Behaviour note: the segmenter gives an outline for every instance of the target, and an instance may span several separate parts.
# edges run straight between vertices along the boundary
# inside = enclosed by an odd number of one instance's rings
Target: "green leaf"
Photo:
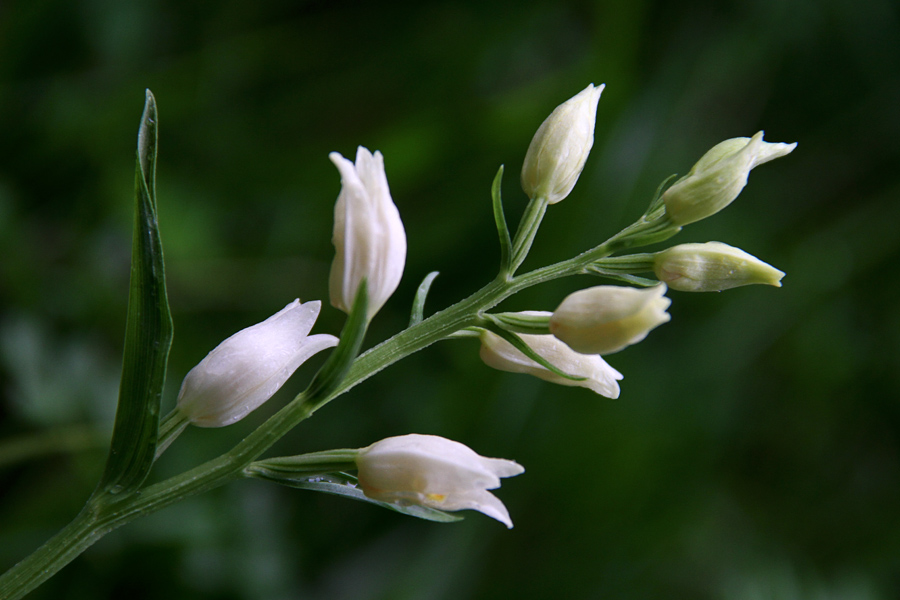
[[[359,286],[349,315],[341,334],[339,342],[310,384],[308,388],[303,394],[314,407],[327,398],[330,393],[339,386],[359,352],[366,333],[368,322],[367,318],[368,304],[367,280],[363,279]]]
[[[501,183],[505,166],[501,165],[493,181],[491,190],[493,211],[499,238],[501,254],[500,265],[501,272],[509,272],[510,268],[510,262],[512,251],[512,244],[508,227],[504,213],[501,194]]]
[[[157,112],[155,99],[148,89],[139,132],[136,168],[135,205],[130,286],[122,372],[115,422],[110,450],[105,469],[96,493],[128,493],[138,488],[147,476],[153,463],[158,439],[159,411],[173,329],[166,293],[163,253],[158,230],[155,179],[157,144]]]
[[[461,521],[463,517],[435,509],[412,504],[404,505],[379,501],[367,497],[358,485],[357,477],[345,472],[336,472],[314,475],[292,475],[279,471],[267,469],[254,464],[244,470],[246,475],[266,480],[297,489],[311,490],[340,496],[377,505],[390,510],[411,516],[435,522],[452,522]]]
[[[434,270],[426,276],[420,284],[415,295],[409,324],[410,328],[423,320],[424,314],[424,305],[431,286],[434,280],[440,273]]]
[[[489,329],[504,339],[529,358],[550,371],[560,376],[573,381],[583,381],[587,379],[586,377],[576,376],[564,372],[554,365],[538,354],[522,340],[519,336],[514,333],[496,326]]]

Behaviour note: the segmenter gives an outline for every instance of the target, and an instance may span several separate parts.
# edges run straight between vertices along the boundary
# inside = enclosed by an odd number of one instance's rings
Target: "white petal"
[[[468,509],[478,511],[503,523],[511,529],[513,525],[508,511],[503,503],[490,492],[483,490],[477,490],[466,494],[450,495],[443,501],[428,501],[428,506],[442,510],[452,511]]]

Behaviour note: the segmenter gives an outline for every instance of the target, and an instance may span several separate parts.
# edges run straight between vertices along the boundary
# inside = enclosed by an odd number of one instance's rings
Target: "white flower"
[[[573,293],[566,297],[550,318],[549,326],[551,333],[577,352],[587,354],[607,354],[615,352],[644,339],[650,330],[670,320],[670,316],[665,312],[671,301],[664,296],[667,287],[662,284],[650,288],[642,289],[620,286],[597,286]]]
[[[563,377],[532,360],[498,335],[485,330],[481,335],[480,357],[488,366],[503,371],[529,374],[550,382],[566,386],[585,387],[600,395],[613,399],[618,398],[620,391],[617,381],[623,378],[622,374],[612,367],[600,356],[583,354],[574,351],[552,335],[519,334],[520,338],[536,353],[565,374],[586,378],[579,381]]]
[[[338,338],[327,334],[308,335],[320,311],[321,301],[301,303],[295,300],[279,312],[262,322],[242,330],[223,341],[186,375],[177,402],[177,409],[195,425],[203,427],[221,427],[238,421],[269,399],[286,381],[300,365],[316,353],[337,344]]]
[[[663,196],[667,214],[676,225],[684,225],[703,219],[716,213],[728,206],[740,193],[746,184],[750,170],[761,164],[789,154],[798,144],[772,143],[764,142],[761,130],[751,138],[742,137],[726,140],[710,149],[692,168],[688,174],[666,190]]]
[[[753,256],[737,248],[718,242],[679,244],[654,255],[654,270],[657,277],[672,289],[695,292],[720,291],[750,284],[764,284],[780,287],[784,273]]]
[[[529,198],[544,198],[551,204],[557,203],[569,195],[583,169],[593,143],[597,105],[605,84],[595,87],[591,84],[581,92],[557,107],[539,127],[527,151],[521,175],[522,186]]]
[[[358,147],[355,164],[333,151],[329,157],[341,173],[342,187],[336,203],[333,242],[336,252],[330,275],[330,297],[332,305],[348,313],[352,307],[359,285],[363,278],[367,278],[368,304],[368,319],[373,317],[396,289],[403,273],[407,247],[405,231],[398,211],[391,198],[381,153],[376,151],[373,156],[365,147]]]
[[[509,528],[513,526],[507,510],[501,501],[488,491],[500,487],[500,479],[524,473],[524,468],[514,461],[482,457],[463,444],[437,436],[411,434],[387,438],[359,451],[357,458],[359,484],[366,496],[379,501],[418,505],[448,511],[468,509],[476,510],[503,523]]]

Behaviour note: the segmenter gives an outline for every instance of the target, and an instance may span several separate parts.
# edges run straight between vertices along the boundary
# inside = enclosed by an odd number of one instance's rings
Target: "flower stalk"
[[[107,533],[135,519],[157,511],[186,498],[265,469],[292,468],[317,473],[358,466],[365,495],[392,503],[403,494],[416,493],[417,503],[428,509],[444,501],[444,492],[416,486],[436,473],[415,477],[425,467],[441,470],[426,450],[458,443],[419,435],[415,446],[393,457],[408,468],[399,487],[385,487],[372,482],[391,479],[372,472],[359,455],[378,459],[379,442],[353,456],[342,450],[309,454],[286,466],[275,459],[254,463],[274,444],[324,405],[382,370],[436,342],[473,331],[479,331],[496,368],[527,373],[565,385],[581,385],[609,397],[617,397],[620,374],[599,358],[603,350],[566,341],[549,318],[529,318],[539,313],[486,313],[504,300],[529,287],[576,274],[609,274],[621,278],[654,269],[653,254],[609,258],[616,252],[667,240],[692,219],[669,217],[661,188],[647,212],[635,223],[599,245],[568,260],[516,275],[528,254],[548,205],[566,198],[577,180],[593,142],[594,113],[602,88],[590,87],[554,112],[537,133],[523,172],[523,186],[530,199],[514,239],[510,241],[499,198],[499,172],[494,184],[494,210],[503,249],[500,271],[492,281],[462,301],[424,318],[424,302],[434,274],[428,276],[417,294],[409,327],[359,355],[368,322],[397,287],[405,263],[406,241],[403,227],[389,193],[380,154],[360,149],[355,163],[333,154],[344,184],[336,207],[335,254],[330,287],[332,304],[349,314],[340,340],[309,387],[224,454],[179,475],[150,485],[95,494],[71,523],[31,555],[0,577],[0,598],[16,600],[34,589]],[[252,409],[269,398],[269,387],[257,395],[257,388],[275,380],[280,388],[285,365],[279,362],[273,372],[239,390],[236,403],[216,404],[223,391],[236,386],[191,385],[176,410],[159,423],[154,411],[151,455],[158,457],[189,423],[219,425],[239,419],[235,407]],[[510,461],[517,468],[496,469],[487,485],[473,475],[465,486],[448,488],[446,510],[473,508],[512,526],[503,504],[486,491],[499,486],[499,478],[517,474],[521,468]],[[306,338],[315,316],[301,330],[285,337],[261,324],[247,329],[264,333],[265,340],[255,345],[232,339],[212,352],[208,364],[201,363],[200,375],[211,373],[216,364],[231,366],[242,349],[253,345],[252,357],[259,357],[275,342],[286,345]],[[639,313],[640,323],[613,345],[617,349],[637,340],[657,323]],[[230,370],[226,382],[241,381],[230,374],[260,373],[260,367],[252,365]],[[457,467],[470,468],[488,459],[472,454],[459,459]],[[656,322],[665,309],[660,298],[653,297]],[[578,328],[582,315],[577,310],[573,312]],[[521,360],[520,350],[532,353]],[[554,359],[562,363],[547,369]],[[302,307],[289,305],[285,312]],[[536,358],[545,363],[527,363]]]

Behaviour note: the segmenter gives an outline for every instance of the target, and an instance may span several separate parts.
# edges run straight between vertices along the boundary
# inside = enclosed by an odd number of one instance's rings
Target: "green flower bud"
[[[527,151],[521,175],[522,188],[531,199],[543,198],[550,204],[557,203],[569,195],[583,169],[593,143],[597,104],[605,85],[595,87],[591,84],[581,92],[556,108],[539,127]]]
[[[798,144],[773,143],[763,142],[763,131],[750,138],[735,138],[724,141],[710,149],[693,167],[688,175],[667,189],[663,196],[668,216],[676,225],[684,225],[704,219],[727,207],[740,193],[746,184],[750,170],[759,165],[790,153]]]
[[[620,286],[597,286],[576,292],[566,297],[551,317],[549,327],[552,334],[577,352],[585,354],[610,354],[642,340],[653,329],[671,319],[666,310],[671,301],[663,295],[667,289],[665,284],[643,289]]]
[[[677,245],[654,255],[654,272],[659,280],[666,283],[671,289],[695,292],[718,291],[751,284],[764,284],[780,287],[783,272],[739,249],[719,242],[708,242]]]

